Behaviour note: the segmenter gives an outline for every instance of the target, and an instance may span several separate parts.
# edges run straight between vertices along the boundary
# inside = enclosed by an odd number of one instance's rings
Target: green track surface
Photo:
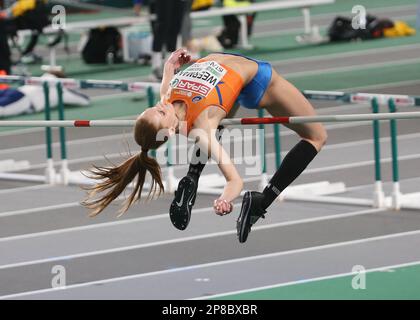
[[[268,289],[256,290],[238,294],[226,295],[216,299],[221,300],[292,300],[364,300],[379,299],[383,300],[388,299],[415,300],[420,299],[420,265],[416,264],[411,266],[382,271],[366,272],[365,289],[353,289],[352,284],[355,275],[332,278],[282,286],[273,287]],[[355,282],[361,284],[360,280],[356,279]]]

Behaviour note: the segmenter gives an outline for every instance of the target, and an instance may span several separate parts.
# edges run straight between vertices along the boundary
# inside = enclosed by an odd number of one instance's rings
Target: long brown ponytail
[[[148,156],[148,149],[156,149],[165,142],[163,141],[156,141],[157,130],[150,122],[143,121],[139,118],[135,127],[135,140],[142,147],[142,151],[138,154],[132,156],[119,165],[112,167],[93,166],[93,169],[89,170],[89,177],[93,179],[100,180],[96,185],[86,188],[88,192],[87,198],[81,204],[92,210],[89,216],[95,216],[102,212],[110,203],[116,199],[133,180],[137,177],[133,190],[120,209],[120,215],[126,212],[131,205],[136,201],[140,199],[147,172],[151,174],[152,179],[148,198],[161,194],[164,190],[161,171],[159,164],[154,158]],[[106,192],[102,197],[94,200],[95,194]]]

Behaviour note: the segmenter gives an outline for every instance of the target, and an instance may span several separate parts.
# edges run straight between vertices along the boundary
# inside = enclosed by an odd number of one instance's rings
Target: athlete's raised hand
[[[175,70],[178,69],[185,64],[189,63],[191,60],[191,56],[186,49],[182,48],[180,48],[173,52],[168,59],[165,64],[166,66],[170,66],[174,68]]]

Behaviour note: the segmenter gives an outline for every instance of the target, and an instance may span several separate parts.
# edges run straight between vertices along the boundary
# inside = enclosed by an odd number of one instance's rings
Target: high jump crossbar
[[[341,122],[387,120],[420,119],[420,112],[398,112],[394,113],[368,114],[338,115],[310,116],[283,117],[243,118],[225,119],[221,121],[221,125],[247,125],[270,124],[274,124],[278,123],[289,124],[319,123],[328,122]],[[22,121],[0,121],[0,127],[131,127],[135,125],[136,120],[62,120],[52,120],[48,121],[44,120],[26,120]]]

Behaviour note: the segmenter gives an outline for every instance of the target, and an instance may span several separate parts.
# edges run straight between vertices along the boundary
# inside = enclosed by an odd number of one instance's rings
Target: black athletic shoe
[[[195,202],[196,197],[197,193],[197,183],[194,179],[189,176],[186,176],[179,181],[178,187],[175,193],[175,198],[172,202],[170,209],[170,218],[172,223],[177,229],[181,230],[185,230],[189,223],[191,215],[191,210]]]
[[[260,217],[265,218],[264,214],[267,212],[262,208],[261,203],[264,197],[262,193],[258,192],[254,192],[247,191],[243,198],[241,210],[240,214],[237,221],[237,233],[240,243],[244,243],[247,239],[252,225],[255,224]]]

